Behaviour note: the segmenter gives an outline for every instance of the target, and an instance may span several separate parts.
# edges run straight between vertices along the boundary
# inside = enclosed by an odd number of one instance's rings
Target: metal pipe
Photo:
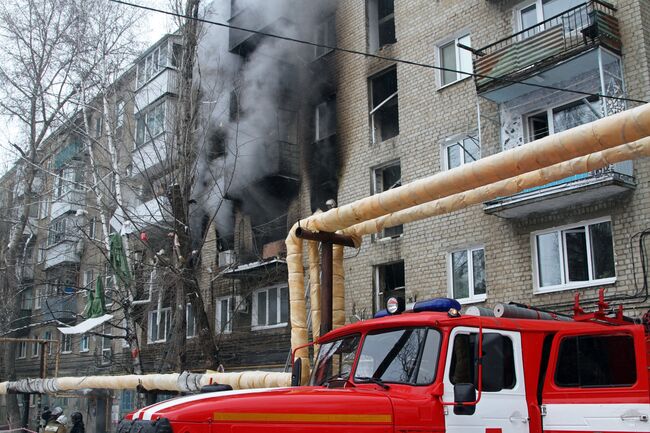
[[[331,330],[332,330],[332,321],[333,313],[332,309],[333,301],[332,291],[333,283],[333,244],[330,242],[321,242],[321,267],[322,271],[321,282],[321,297],[320,301],[321,307],[321,317],[320,336],[322,336]]]
[[[295,230],[295,235],[299,238],[315,241],[324,242],[328,242],[332,244],[336,244],[345,246],[350,247],[355,247],[353,237],[336,233],[328,232],[314,232],[298,226]]]
[[[498,303],[494,308],[494,316],[500,318],[515,318],[522,319],[545,320],[568,321],[572,321],[572,319],[566,316],[561,316],[553,313],[527,308],[525,308],[513,305]]]

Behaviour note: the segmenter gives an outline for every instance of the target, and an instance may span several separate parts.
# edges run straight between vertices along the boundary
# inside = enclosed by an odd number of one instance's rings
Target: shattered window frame
[[[371,191],[372,195],[384,192],[391,189],[396,188],[402,185],[401,163],[399,159],[372,168]],[[387,239],[400,238],[403,234],[403,225],[399,225],[394,227],[386,228],[374,235],[373,236],[373,241],[377,241]],[[399,171],[399,179],[387,188],[385,184],[387,174],[396,167]]]
[[[369,109],[370,127],[372,138],[372,143],[377,144],[394,138],[399,135],[399,106],[397,68],[394,66],[384,70],[379,73],[374,75],[369,78]]]

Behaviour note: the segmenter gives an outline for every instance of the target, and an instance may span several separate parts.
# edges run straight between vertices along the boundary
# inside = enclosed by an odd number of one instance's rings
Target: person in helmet
[[[79,412],[75,412],[71,414],[71,418],[73,425],[70,431],[70,433],[85,433],[85,427],[83,423],[83,417],[81,413]]]
[[[67,433],[67,429],[65,425],[67,422],[67,417],[63,414],[63,410],[59,407],[57,407],[52,410],[52,416],[50,420],[47,424],[44,430],[45,433]]]

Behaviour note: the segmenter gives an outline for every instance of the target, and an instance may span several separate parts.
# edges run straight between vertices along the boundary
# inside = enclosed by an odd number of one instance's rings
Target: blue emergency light
[[[378,318],[398,314],[402,312],[412,312],[416,313],[421,312],[448,312],[453,311],[455,316],[461,309],[461,305],[457,300],[449,298],[436,298],[420,301],[406,305],[405,307],[400,308],[403,304],[403,300],[401,303],[395,298],[390,298],[387,302],[387,308],[379,311],[374,316],[374,318]]]

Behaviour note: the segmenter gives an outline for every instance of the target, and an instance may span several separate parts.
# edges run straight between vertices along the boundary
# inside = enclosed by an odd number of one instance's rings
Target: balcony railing
[[[613,15],[616,10],[613,6],[599,0],[590,0],[533,26],[486,46],[475,50],[474,70],[477,75],[475,81],[479,92],[485,91],[505,83],[500,78],[511,80],[526,78],[546,67],[596,46],[602,45],[617,52],[621,51],[621,42],[618,21]]]
[[[51,296],[46,298],[41,307],[42,316],[38,320],[45,321],[59,321],[68,323],[77,319],[77,298],[73,295],[69,295],[67,296]]]

